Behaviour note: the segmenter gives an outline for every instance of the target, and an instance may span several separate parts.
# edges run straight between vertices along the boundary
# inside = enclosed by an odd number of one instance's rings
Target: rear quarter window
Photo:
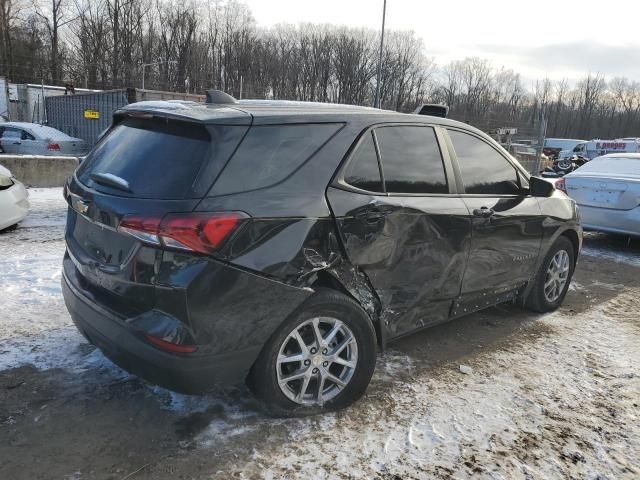
[[[284,180],[301,166],[323,146],[342,126],[342,124],[297,124],[295,125],[279,125],[257,126],[251,128],[233,156],[215,183],[210,195],[223,195],[254,190],[271,186]]]

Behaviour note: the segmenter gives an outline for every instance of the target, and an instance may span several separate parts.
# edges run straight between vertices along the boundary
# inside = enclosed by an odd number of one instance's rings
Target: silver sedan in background
[[[595,158],[573,172],[556,182],[556,188],[564,189],[569,196],[575,200],[578,205],[584,229],[615,233],[633,236],[640,236],[640,153],[630,153],[628,154],[611,154]]]
[[[0,150],[7,154],[80,156],[86,154],[88,147],[84,140],[72,137],[60,131],[50,127],[33,123],[15,122],[0,123]]]

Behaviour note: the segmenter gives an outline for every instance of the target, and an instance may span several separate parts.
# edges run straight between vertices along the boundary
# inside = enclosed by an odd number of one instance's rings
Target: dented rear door
[[[391,338],[448,319],[453,298],[459,295],[470,242],[471,227],[466,206],[462,200],[450,191],[434,129],[430,127],[405,125],[401,126],[389,125],[365,132],[348,160],[343,172],[327,193],[329,202],[334,213],[345,249],[350,261],[367,275],[382,304],[382,316]],[[382,167],[382,182],[379,176],[378,168]],[[376,154],[379,150],[381,157],[379,163]]]

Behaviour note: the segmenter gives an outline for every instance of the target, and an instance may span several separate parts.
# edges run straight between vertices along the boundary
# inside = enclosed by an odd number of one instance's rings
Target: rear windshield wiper
[[[129,187],[129,183],[125,180],[115,175],[108,173],[91,173],[89,176],[92,180],[99,184],[111,187],[129,193],[133,193]]]

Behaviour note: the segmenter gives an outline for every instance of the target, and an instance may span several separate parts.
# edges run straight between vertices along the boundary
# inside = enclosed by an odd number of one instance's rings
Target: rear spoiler
[[[423,104],[419,105],[413,113],[420,115],[426,115],[439,117],[446,118],[448,114],[449,107],[445,105],[435,104]]]

